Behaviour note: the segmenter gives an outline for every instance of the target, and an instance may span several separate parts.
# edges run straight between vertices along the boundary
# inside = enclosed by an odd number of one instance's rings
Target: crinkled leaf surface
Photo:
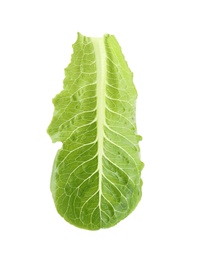
[[[137,93],[132,79],[133,75],[128,67],[116,38],[112,35],[106,35],[102,38],[91,38],[78,34],[78,38],[73,47],[74,51],[70,64],[66,69],[63,89],[53,100],[55,108],[53,118],[48,128],[48,132],[54,142],[60,141],[64,144],[57,154],[54,162],[51,182],[51,190],[58,213],[68,222],[78,227],[91,230],[111,227],[123,219],[134,210],[140,200],[142,182],[140,177],[143,164],[140,160],[139,147],[138,143],[141,138],[136,132],[135,111],[135,104]]]

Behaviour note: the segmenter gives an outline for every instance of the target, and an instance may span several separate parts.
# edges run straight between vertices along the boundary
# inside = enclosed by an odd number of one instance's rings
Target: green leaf
[[[136,133],[135,110],[135,104],[137,93],[132,79],[133,75],[128,67],[116,38],[112,35],[106,35],[102,38],[94,38],[86,37],[78,33],[78,38],[73,47],[74,51],[70,64],[65,70],[65,76],[63,90],[52,100],[55,107],[53,118],[48,128],[48,132],[54,142],[59,141],[63,143],[62,148],[58,151],[54,162],[51,181],[51,190],[58,213],[68,222],[78,227],[91,230],[112,227],[134,210],[141,198],[141,190],[142,182],[140,177],[143,164],[140,160],[139,147],[138,143],[142,138]]]

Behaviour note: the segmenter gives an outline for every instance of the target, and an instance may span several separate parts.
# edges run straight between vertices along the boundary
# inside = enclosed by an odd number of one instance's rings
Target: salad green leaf
[[[57,153],[54,162],[51,180],[51,189],[56,208],[60,215],[68,222],[78,227],[91,230],[96,230],[102,228],[108,228],[116,224],[132,212],[137,205],[141,198],[141,172],[143,165],[140,159],[140,151],[138,143],[141,139],[136,130],[135,105],[137,94],[133,81],[133,75],[128,67],[116,38],[112,35],[106,35],[102,38],[96,38],[86,37],[78,33],[78,38],[73,47],[74,51],[71,62],[65,70],[65,76],[63,90],[52,100],[55,107],[53,118],[47,130],[53,142],[59,141],[63,143],[62,147]]]

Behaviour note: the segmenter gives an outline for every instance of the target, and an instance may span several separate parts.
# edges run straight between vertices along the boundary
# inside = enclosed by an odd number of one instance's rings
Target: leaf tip
[[[78,39],[83,38],[83,35],[79,32],[77,32],[77,35]]]

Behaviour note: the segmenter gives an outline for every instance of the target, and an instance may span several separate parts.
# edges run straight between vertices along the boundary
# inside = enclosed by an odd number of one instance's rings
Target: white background
[[[105,259],[170,260],[184,259],[201,260],[201,90],[201,12],[200,1],[157,0],[147,1],[108,0],[104,1],[87,0],[58,1],[29,0],[7,1],[0,2],[0,137],[1,161],[0,182],[0,259],[42,260],[47,259]],[[64,69],[69,62],[72,49],[71,45],[76,39],[78,31],[87,36],[99,37],[106,33],[114,34],[121,45],[127,61],[134,74],[134,81],[138,91],[137,112],[138,131],[143,137],[141,144],[141,155],[145,165],[142,176],[144,182],[142,200],[134,212],[114,228],[92,232],[79,229],[65,222],[56,212],[49,188],[49,184],[53,159],[60,144],[53,144],[45,131],[52,117],[53,107],[51,100],[62,88]]]

